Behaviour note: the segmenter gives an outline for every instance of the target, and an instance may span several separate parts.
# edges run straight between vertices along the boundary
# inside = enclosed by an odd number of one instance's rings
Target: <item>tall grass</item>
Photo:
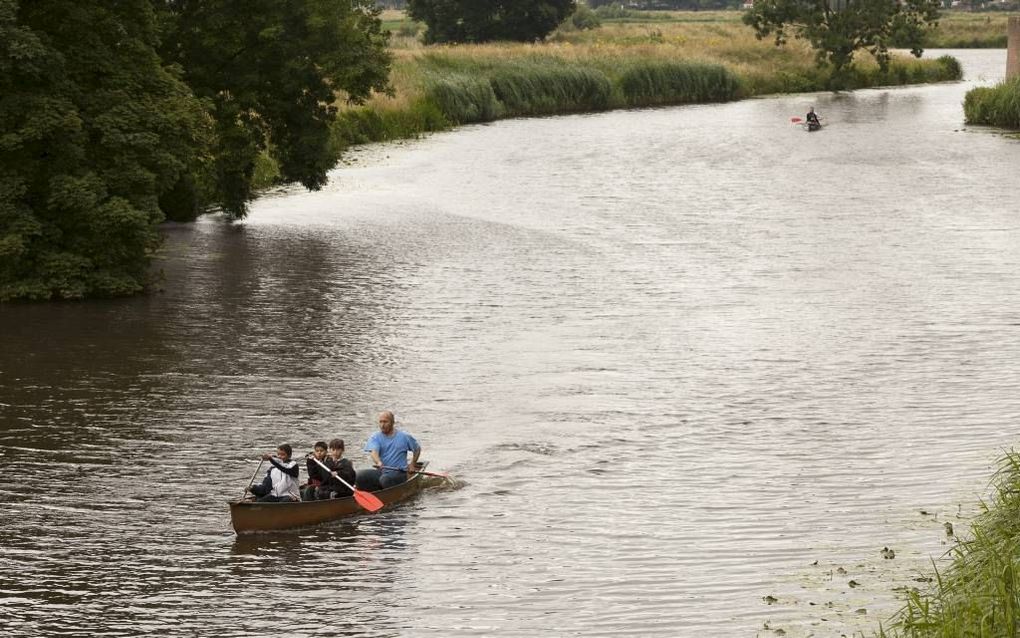
[[[695,102],[719,102],[735,99],[741,92],[741,81],[723,66],[715,64],[680,62],[653,62],[637,65],[624,72],[620,78],[620,87],[629,105],[638,106]]]
[[[980,87],[973,89],[966,94],[964,104],[964,112],[967,123],[992,125],[1005,128],[1020,129],[1020,76],[1012,80],[993,87]]]
[[[960,541],[952,551],[953,563],[942,573],[936,572],[936,586],[930,591],[913,591],[889,628],[881,631],[879,636],[891,638],[1011,638],[1020,635],[1020,455],[1012,450],[1000,462],[1000,467],[993,480],[994,492],[991,504],[984,504],[982,513],[973,521],[971,538]]]
[[[961,73],[953,60],[917,60],[897,56],[886,74],[864,53],[837,88],[826,71],[815,66],[813,53],[805,42],[793,40],[783,49],[755,38],[751,30],[739,22],[740,12],[660,12],[653,23],[620,22],[589,30],[563,30],[539,44],[500,43],[424,47],[416,38],[401,36],[398,31],[414,32],[397,14],[387,15],[394,29],[391,49],[395,60],[391,78],[395,94],[378,94],[361,107],[342,105],[332,136],[338,151],[353,144],[413,137],[453,126],[508,117],[531,116],[645,106],[722,101],[763,94],[812,91],[958,79]]]

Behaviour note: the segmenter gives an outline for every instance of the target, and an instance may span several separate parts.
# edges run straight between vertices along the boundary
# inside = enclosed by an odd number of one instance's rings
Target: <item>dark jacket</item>
[[[324,460],[324,464],[332,471],[336,471],[338,475],[352,485],[354,485],[356,478],[356,472],[351,461],[345,458],[341,458],[338,463],[330,457],[328,457]],[[337,496],[348,496],[352,495],[352,490],[331,475],[322,470],[324,476],[323,485],[319,488],[320,492],[335,492]]]
[[[326,474],[320,465],[316,462],[314,458],[308,458],[306,461],[308,476],[308,484],[317,487],[323,484]],[[328,461],[328,456],[323,462]]]

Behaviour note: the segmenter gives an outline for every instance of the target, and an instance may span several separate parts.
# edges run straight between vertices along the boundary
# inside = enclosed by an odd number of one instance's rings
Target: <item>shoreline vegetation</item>
[[[331,142],[338,155],[354,145],[414,138],[463,125],[507,118],[604,111],[616,109],[730,101],[763,95],[927,83],[959,80],[963,73],[955,58],[919,59],[897,53],[885,74],[866,53],[859,54],[843,85],[833,86],[828,69],[816,67],[814,53],[802,40],[778,48],[769,40],[757,40],[750,28],[741,23],[741,11],[661,12],[622,10],[617,17],[603,18],[599,29],[578,29],[567,22],[544,42],[535,44],[501,42],[485,44],[424,46],[420,41],[421,27],[399,11],[384,11],[383,28],[391,33],[393,95],[376,93],[361,107],[338,103],[340,110],[331,130]],[[258,170],[262,188],[277,182],[272,160],[264,156]],[[985,33],[987,26],[983,20],[949,20],[962,26],[951,33]]]
[[[965,121],[969,124],[987,125],[1014,130],[1020,129],[1020,76],[1008,81],[992,87],[978,87],[971,90],[966,94],[964,104]]]
[[[943,572],[934,571],[933,588],[927,591],[912,589],[907,592],[904,608],[877,634],[882,638],[932,638],[1011,637],[1020,634],[1020,500],[1020,453],[1011,450],[999,462],[999,469],[992,479],[993,493],[991,502],[982,504],[982,511],[972,522],[970,534],[950,551],[951,563]]]

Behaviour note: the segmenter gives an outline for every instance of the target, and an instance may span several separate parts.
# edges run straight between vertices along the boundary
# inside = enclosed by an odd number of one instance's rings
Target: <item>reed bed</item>
[[[418,38],[393,30],[393,95],[378,94],[362,107],[342,106],[332,136],[338,151],[353,144],[407,138],[459,125],[510,117],[533,116],[647,106],[724,101],[758,95],[952,80],[960,78],[960,69],[952,59],[922,60],[897,56],[886,74],[864,53],[837,87],[826,71],[815,66],[813,51],[803,42],[794,40],[783,49],[755,38],[752,31],[740,22],[740,12],[658,12],[649,21],[609,23],[596,30],[558,30],[544,44],[499,43],[424,47]],[[393,13],[387,20],[403,32],[413,31]]]
[[[970,539],[960,541],[952,551],[952,563],[942,574],[936,570],[936,586],[930,591],[913,590],[908,596],[906,604],[889,627],[880,631],[882,638],[1012,638],[1020,634],[1020,454],[1012,451],[1005,455],[993,480],[994,492],[991,504],[983,504],[983,512],[973,521]]]
[[[973,89],[966,94],[964,104],[964,110],[966,122],[972,124],[983,124],[1012,129],[1020,129],[1020,76],[1012,80],[993,87],[980,87]]]

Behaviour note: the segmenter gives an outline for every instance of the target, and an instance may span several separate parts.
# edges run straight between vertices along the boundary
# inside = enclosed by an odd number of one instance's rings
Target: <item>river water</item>
[[[286,188],[257,201],[243,225],[211,219],[166,230],[164,292],[135,300],[0,307],[0,615],[6,636],[197,636],[764,636],[834,636],[872,630],[899,605],[892,588],[909,584],[949,547],[944,522],[963,530],[1002,450],[1014,444],[1020,399],[1020,227],[1016,215],[1020,142],[962,123],[965,90],[1000,78],[1003,51],[957,51],[968,77],[965,83],[759,99],[727,104],[508,121],[362,150],[318,193]],[[384,407],[421,441],[433,466],[464,481],[458,489],[436,489],[397,509],[306,531],[237,539],[225,503],[240,495],[262,452],[289,441],[303,454],[315,440],[343,436],[354,459]],[[810,135],[788,121],[814,104],[828,127]]]

